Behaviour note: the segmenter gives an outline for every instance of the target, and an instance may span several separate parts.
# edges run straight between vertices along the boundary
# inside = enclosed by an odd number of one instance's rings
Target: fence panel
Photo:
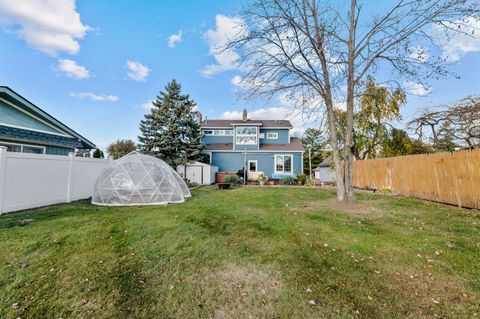
[[[480,150],[406,156],[353,162],[353,183],[355,187],[362,188],[391,190],[402,195],[412,197],[451,204],[466,207],[480,209]]]
[[[0,147],[0,214],[3,213],[60,203],[86,198],[92,196],[94,183],[101,170],[108,166],[110,161],[106,159],[80,158],[73,156],[64,156],[7,152],[6,148]]]

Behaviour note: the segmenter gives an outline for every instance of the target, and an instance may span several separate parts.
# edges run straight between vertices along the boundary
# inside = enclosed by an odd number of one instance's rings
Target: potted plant
[[[268,178],[263,173],[259,175],[258,178],[259,184],[262,186],[264,186]]]
[[[307,176],[302,174],[303,175],[297,175],[297,185],[303,185],[305,184],[307,180]]]

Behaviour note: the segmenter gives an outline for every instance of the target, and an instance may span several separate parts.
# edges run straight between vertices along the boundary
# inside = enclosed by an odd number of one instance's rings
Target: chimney
[[[247,112],[246,107],[243,111],[242,118],[243,122],[246,122],[248,120],[247,116]]]
[[[196,120],[199,124],[202,123],[202,115],[199,111],[195,111],[193,114]]]

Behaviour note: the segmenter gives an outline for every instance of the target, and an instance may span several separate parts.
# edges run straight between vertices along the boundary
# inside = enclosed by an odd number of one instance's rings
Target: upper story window
[[[252,145],[257,144],[257,127],[236,127],[236,144],[239,145]]]
[[[267,139],[278,139],[278,133],[276,132],[270,132],[272,133],[267,133],[266,136]]]
[[[233,136],[233,130],[228,130],[216,129],[214,130],[203,130],[203,134],[207,136]]]

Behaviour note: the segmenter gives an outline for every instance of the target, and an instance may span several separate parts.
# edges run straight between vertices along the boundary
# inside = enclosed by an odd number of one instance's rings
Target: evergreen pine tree
[[[194,116],[193,109],[196,104],[194,101],[189,99],[189,95],[181,95],[181,85],[173,79],[157,97],[155,101],[152,102],[153,106],[151,110],[140,123],[141,136],[138,137],[140,150],[144,153],[157,157],[163,160],[173,167],[187,162],[193,160],[201,160],[204,158],[203,149],[203,145],[201,140],[200,125],[196,120]]]

